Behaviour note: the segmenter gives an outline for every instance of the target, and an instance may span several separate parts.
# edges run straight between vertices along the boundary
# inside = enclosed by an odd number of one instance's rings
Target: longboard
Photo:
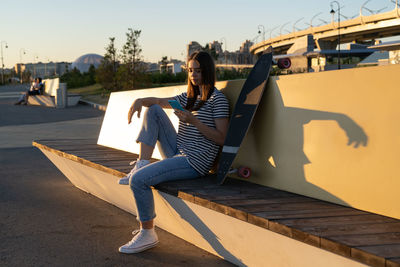
[[[222,184],[224,181],[236,156],[240,146],[251,124],[267,83],[273,59],[272,53],[266,53],[260,57],[253,68],[244,84],[236,103],[234,110],[232,114],[224,144],[220,157],[218,170],[217,173],[217,183]]]

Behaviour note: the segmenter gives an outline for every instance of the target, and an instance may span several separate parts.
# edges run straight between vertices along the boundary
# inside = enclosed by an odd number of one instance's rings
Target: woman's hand
[[[188,123],[194,125],[197,121],[198,120],[191,112],[187,111],[175,110],[174,113],[179,119],[181,121],[185,123]]]
[[[131,106],[128,113],[128,124],[130,124],[132,120],[132,117],[136,111],[137,113],[137,117],[140,118],[140,114],[143,106],[142,99],[136,99]]]

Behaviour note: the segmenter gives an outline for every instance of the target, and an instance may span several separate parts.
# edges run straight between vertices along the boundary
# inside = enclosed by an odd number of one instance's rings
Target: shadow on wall
[[[256,114],[248,135],[242,145],[236,160],[236,164],[248,166],[252,168],[255,175],[251,178],[253,182],[278,188],[284,190],[317,198],[348,206],[349,204],[327,191],[307,181],[305,173],[305,165],[310,163],[304,151],[304,125],[316,120],[333,121],[337,122],[338,126],[345,132],[348,140],[347,145],[352,146],[356,149],[361,145],[366,147],[369,139],[361,126],[345,114],[289,107],[285,106],[278,86],[270,79]],[[230,92],[232,97],[238,92]],[[231,86],[228,81],[227,87]],[[311,194],[304,193],[311,192]]]
[[[163,198],[181,217],[183,219],[191,225],[203,238],[213,248],[217,254],[226,260],[240,266],[244,266],[243,262],[235,256],[227,249],[221,243],[218,236],[210,229],[182,199],[177,199],[172,203],[169,198]]]

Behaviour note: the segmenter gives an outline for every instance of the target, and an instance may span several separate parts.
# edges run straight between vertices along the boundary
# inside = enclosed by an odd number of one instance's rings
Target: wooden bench
[[[68,94],[67,92],[66,83],[59,83],[59,77],[54,79],[47,79],[43,80],[44,89],[41,95],[37,95],[29,96],[28,104],[33,105],[39,105],[48,107],[63,108],[70,106],[76,106],[82,96],[75,94]]]
[[[252,167],[255,171],[251,182],[232,178],[222,186],[216,186],[212,176],[188,181],[179,181],[160,184],[153,189],[156,205],[156,225],[197,246],[241,266],[400,266],[400,221],[393,216],[389,217],[370,212],[352,207],[344,201],[338,200],[325,193],[320,199],[296,193],[292,183],[286,183],[288,190],[280,190],[276,187],[258,184],[263,175],[261,166]],[[65,175],[75,186],[135,215],[136,209],[129,186],[119,186],[116,181],[130,170],[129,162],[136,158],[137,145],[134,141],[141,120],[135,118],[132,125],[126,124],[126,111],[134,98],[155,95],[162,97],[175,95],[185,90],[185,86],[113,93],[110,98],[100,134],[96,145],[96,140],[42,140],[33,142]],[[252,155],[261,156],[265,151],[261,149],[265,146],[269,147],[269,137],[258,138],[264,132],[260,128],[260,115],[280,116],[280,109],[266,112],[263,107],[277,107],[276,103],[268,101],[277,95],[276,88],[268,88],[267,93],[243,148],[249,161],[254,161]],[[244,81],[218,83],[217,88],[222,88],[232,103]],[[344,187],[361,197],[360,188],[351,187],[351,180]],[[285,77],[270,80],[269,87],[276,86],[276,83],[285,83]],[[390,211],[398,212],[398,202],[392,202]],[[274,130],[268,117],[265,121],[270,131]],[[175,126],[177,121],[172,112],[168,112]],[[274,165],[277,169],[282,164],[275,159]],[[294,180],[301,192],[303,185]],[[297,76],[296,85],[301,84],[301,79]],[[321,190],[311,186],[320,196]],[[251,145],[258,139],[257,148]],[[157,150],[153,157],[160,158]],[[310,91],[310,81],[305,81]],[[341,181],[342,177],[337,177],[336,181]],[[398,197],[391,194],[391,199]],[[264,177],[267,180],[275,177]],[[316,75],[322,75],[326,78],[326,73]],[[271,164],[273,160],[266,158]],[[325,198],[332,199],[329,203]],[[332,155],[337,152],[329,151]],[[285,133],[280,132],[283,138]]]
[[[277,254],[276,248],[285,249],[279,253],[287,254],[282,261],[286,263],[292,262],[296,266],[363,266],[339,257],[331,257],[335,254],[372,266],[400,266],[400,221],[395,219],[271,188],[235,179],[228,179],[226,184],[219,186],[214,182],[214,177],[210,177],[185,181],[176,181],[161,184],[155,187],[157,205],[161,206],[160,195],[172,210],[162,207],[158,207],[157,225],[176,233],[173,226],[164,226],[162,220],[172,219],[164,213],[174,211],[195,229],[212,247],[207,249],[236,264],[252,266],[252,263],[265,263],[257,266],[268,266],[271,259],[270,250]],[[94,144],[95,140],[43,140],[32,143],[46,154],[53,154],[49,158],[70,178],[73,183],[83,190],[98,196],[107,201],[132,212],[133,200],[128,186],[117,186],[117,178],[125,175],[130,171],[129,162],[138,155]],[[195,213],[199,211],[185,203],[190,203],[199,206],[241,222],[234,225],[229,219],[220,223],[229,231],[232,238],[225,240],[226,236],[208,227],[217,221],[206,222]],[[58,157],[116,177],[107,183],[96,179],[100,178],[87,173],[91,179],[78,181],[67,169],[72,167],[61,167],[62,163]],[[281,241],[277,242],[274,237],[259,233],[261,229],[287,237],[299,243],[306,244],[306,248]],[[246,246],[249,251],[254,250],[249,257],[260,257],[258,261],[247,259],[237,251],[233,255],[230,249]],[[334,254],[310,252],[308,245],[328,251]],[[257,236],[252,231],[251,226],[256,226],[263,243],[258,244]],[[116,200],[117,196],[112,194],[123,194],[122,200]],[[308,259],[308,254],[323,257]],[[290,249],[300,249],[300,256],[295,252]],[[191,241],[188,237],[179,233],[177,235]],[[106,192],[99,192],[100,188],[105,191],[110,191],[108,196]],[[269,264],[274,266],[285,265],[281,264]],[[81,168],[79,172],[88,172]],[[223,242],[232,242],[229,246]],[[241,236],[238,241],[234,236]],[[215,215],[207,217],[208,221]],[[165,212],[158,212],[163,208]],[[247,239],[244,235],[251,235]],[[89,184],[94,182],[97,186]]]

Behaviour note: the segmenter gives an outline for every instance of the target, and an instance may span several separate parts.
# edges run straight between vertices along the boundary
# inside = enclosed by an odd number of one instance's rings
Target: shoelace
[[[141,231],[138,229],[132,231],[132,235],[134,235],[134,236]]]
[[[134,230],[132,233],[134,236],[131,241],[128,242],[128,244],[129,246],[133,244],[135,242],[142,238],[142,235],[138,235],[140,232],[140,230],[136,229],[138,230]]]
[[[132,161],[128,164],[131,166],[137,163],[136,159],[135,161]],[[132,174],[134,172],[134,168],[132,168],[128,175],[128,176]]]

